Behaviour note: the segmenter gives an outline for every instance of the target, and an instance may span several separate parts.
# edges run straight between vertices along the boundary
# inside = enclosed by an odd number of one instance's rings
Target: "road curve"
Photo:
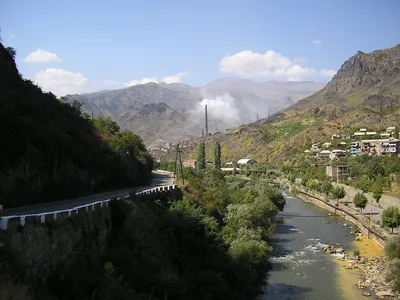
[[[21,207],[17,208],[5,209],[0,217],[17,216],[32,214],[49,213],[49,212],[65,210],[72,209],[76,207],[89,204],[108,199],[113,198],[121,198],[127,196],[133,190],[129,188],[97,194],[65,200],[58,201],[54,202],[48,202],[30,206]],[[153,177],[151,186],[140,187],[134,188],[135,192],[140,192],[147,189],[156,188],[154,187],[173,185],[173,173],[164,171],[157,170],[152,172]]]

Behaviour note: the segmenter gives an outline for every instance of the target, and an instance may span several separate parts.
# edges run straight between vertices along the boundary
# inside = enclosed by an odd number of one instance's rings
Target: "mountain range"
[[[244,124],[260,119],[292,105],[301,99],[324,87],[326,83],[306,81],[294,82],[282,82],[272,81],[260,83],[245,79],[227,77],[213,81],[202,87],[195,87],[181,83],[161,84],[151,83],[113,90],[104,90],[99,92],[76,95],[67,95],[68,99],[84,102],[83,109],[88,112],[98,116],[110,117],[118,122],[122,128],[131,130],[140,136],[146,144],[152,146],[169,142],[176,142],[180,140],[201,135],[204,127],[204,105],[208,104],[209,132],[222,131],[227,128]]]
[[[400,127],[400,44],[392,48],[365,53],[360,51],[343,63],[339,71],[324,88],[301,100],[289,107],[258,121],[245,126],[241,126],[207,140],[207,149],[212,149],[212,142],[218,139],[221,143],[225,160],[237,159],[248,157],[263,161],[269,160],[282,161],[298,152],[310,148],[312,143],[328,141],[334,133],[353,133],[363,126],[372,131],[383,132],[387,126],[395,126]]]

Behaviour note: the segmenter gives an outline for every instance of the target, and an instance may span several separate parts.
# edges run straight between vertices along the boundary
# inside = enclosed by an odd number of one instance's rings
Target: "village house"
[[[197,161],[198,160],[186,160],[188,161],[184,161],[183,164],[184,167],[188,167],[196,169]]]
[[[328,150],[324,150],[320,152],[317,155],[317,157],[320,159],[326,159],[330,157],[331,151]]]
[[[325,143],[323,143],[322,146],[324,148],[330,148],[332,144],[333,143],[327,142]]]
[[[389,139],[389,141],[380,143],[378,148],[377,150],[377,154],[381,156],[391,155],[395,155],[399,154],[399,148],[400,140],[398,139]]]
[[[331,178],[332,181],[342,180],[348,177],[350,172],[349,167],[348,165],[327,165],[326,168],[326,175]]]
[[[253,159],[241,159],[236,163],[240,166],[251,166],[257,163],[257,161]]]

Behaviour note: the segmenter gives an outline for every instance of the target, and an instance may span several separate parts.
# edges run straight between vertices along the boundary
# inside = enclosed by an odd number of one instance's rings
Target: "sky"
[[[241,1],[231,0],[179,0],[128,1],[122,0],[106,1],[100,0],[70,1],[50,0],[0,0],[0,23],[2,43],[17,50],[16,62],[20,72],[26,78],[34,81],[45,90],[60,95],[121,88],[148,82],[180,82],[196,86],[202,86],[215,79],[227,76],[238,77],[260,81],[274,80],[285,81],[304,80],[329,81],[344,62],[358,51],[370,52],[374,50],[393,47],[400,42],[400,0],[301,0],[245,0]]]

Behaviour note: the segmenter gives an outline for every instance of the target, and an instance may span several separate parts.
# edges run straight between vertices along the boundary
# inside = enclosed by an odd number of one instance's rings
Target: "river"
[[[343,218],[329,216],[327,211],[308,203],[305,203],[296,197],[293,197],[282,191],[286,199],[286,207],[280,215],[282,222],[278,226],[272,245],[274,249],[271,260],[273,269],[270,273],[266,294],[263,300],[284,300],[288,299],[301,300],[308,300],[365,299],[359,291],[354,290],[344,293],[344,289],[340,287],[338,264],[334,261],[336,258],[323,253],[324,244],[333,244],[338,243],[343,246],[346,250],[353,249],[352,243],[354,239],[350,232],[354,227],[343,225],[347,222]]]

